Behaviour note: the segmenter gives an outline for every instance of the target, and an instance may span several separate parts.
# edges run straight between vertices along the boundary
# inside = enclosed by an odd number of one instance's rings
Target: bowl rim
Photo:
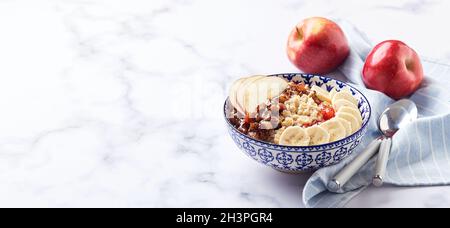
[[[292,149],[300,149],[317,148],[317,149],[336,144],[341,144],[347,140],[362,132],[366,128],[370,121],[372,113],[372,109],[369,101],[365,95],[359,90],[353,86],[346,82],[340,80],[325,76],[313,74],[303,73],[280,73],[274,74],[266,75],[266,77],[273,76],[296,75],[305,76],[319,77],[330,79],[342,83],[346,86],[348,86],[357,91],[367,102],[369,109],[369,113],[368,120],[363,124],[359,130],[348,136],[342,139],[335,141],[323,144],[308,146],[296,146],[282,145],[268,142],[253,138],[243,133],[238,130],[231,124],[226,116],[226,104],[229,99],[229,96],[226,97],[223,107],[223,115],[226,122],[229,127],[242,136],[246,138],[266,145]],[[310,151],[303,151],[306,152],[316,152],[312,150]]]

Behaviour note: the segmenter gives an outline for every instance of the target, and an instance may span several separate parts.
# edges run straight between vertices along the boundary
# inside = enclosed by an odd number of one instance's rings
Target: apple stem
[[[304,39],[303,38],[303,33],[301,29],[299,29],[296,25],[296,30],[300,40]]]
[[[413,71],[413,62],[408,60],[406,60],[405,63],[407,70],[412,71]]]

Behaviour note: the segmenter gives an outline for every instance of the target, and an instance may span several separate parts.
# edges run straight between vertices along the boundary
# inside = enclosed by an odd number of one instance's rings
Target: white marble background
[[[450,35],[448,27],[450,5],[449,1],[379,1],[303,1],[299,0],[271,1],[152,0],[0,0],[0,207],[301,207],[301,190],[309,174],[297,176],[279,173],[257,164],[240,153],[226,133],[221,110],[228,86],[234,79],[248,74],[296,71],[285,56],[285,45],[288,33],[294,24],[303,18],[316,15],[347,19],[363,30],[374,43],[391,38],[403,40],[423,55],[450,62]],[[380,189],[371,188],[353,200],[348,206],[379,207],[423,207],[450,206],[450,187],[414,188],[385,187]]]

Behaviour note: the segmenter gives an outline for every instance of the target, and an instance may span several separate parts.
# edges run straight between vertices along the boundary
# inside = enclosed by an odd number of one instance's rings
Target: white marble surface
[[[447,27],[450,5],[447,1],[338,1],[311,1],[291,0],[287,1],[133,0],[0,0],[0,207],[302,207],[301,190],[309,174],[297,176],[279,173],[255,163],[240,153],[226,133],[221,110],[227,87],[234,79],[248,74],[296,71],[287,60],[284,49],[288,33],[294,24],[304,17],[316,15],[347,19],[364,31],[373,42],[394,38],[403,40],[423,55],[450,62],[450,34]],[[450,207],[450,187],[414,188],[385,187],[380,189],[371,188],[350,202],[349,207]]]

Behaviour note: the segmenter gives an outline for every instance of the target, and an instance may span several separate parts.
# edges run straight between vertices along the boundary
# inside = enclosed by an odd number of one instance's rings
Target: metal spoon
[[[373,182],[376,186],[380,186],[383,178],[390,150],[391,141],[390,137],[402,126],[411,121],[417,118],[417,108],[412,101],[406,99],[402,99],[390,105],[380,116],[378,121],[379,129],[384,136],[379,137],[369,144],[370,145],[352,161],[339,172],[333,179],[329,181],[328,186],[331,190],[336,191],[340,189],[351,177],[355,175],[362,166],[380,149],[380,152],[377,161],[375,174]]]
[[[375,173],[373,179],[373,184],[378,187],[382,185],[384,176],[391,147],[392,142],[391,138],[400,128],[413,121],[417,119],[418,111],[415,103],[410,100],[406,99],[402,99],[390,105],[380,116],[378,121],[379,125],[379,129],[386,138],[386,139],[382,141],[378,155],[375,167]]]

